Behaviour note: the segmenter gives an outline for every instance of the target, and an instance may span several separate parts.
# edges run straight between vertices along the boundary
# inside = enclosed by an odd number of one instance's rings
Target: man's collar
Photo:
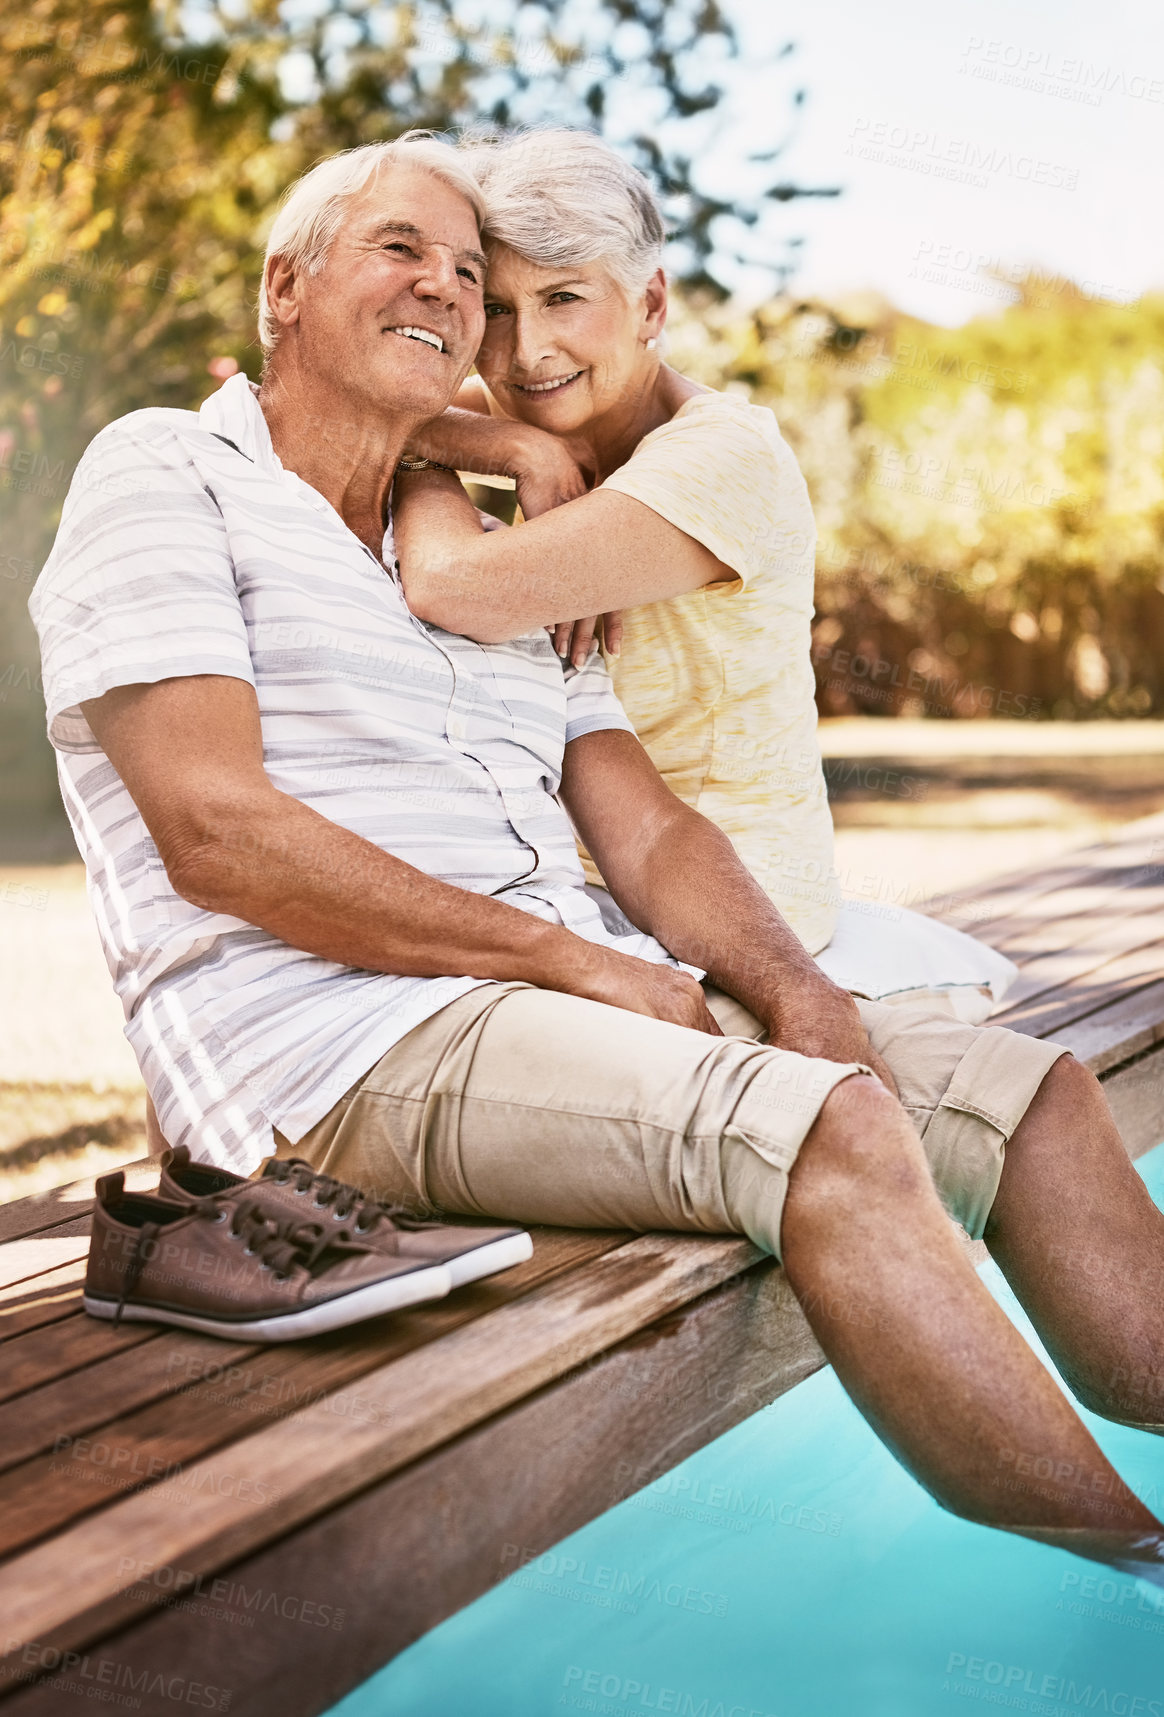
[[[274,475],[291,491],[316,509],[325,512],[342,524],[340,516],[317,490],[283,465],[274,451],[267,423],[258,400],[258,388],[241,372],[230,378],[202,404],[198,414],[200,428],[227,442],[258,467]],[[395,553],[391,517],[389,512],[382,551],[382,565],[392,567]]]
[[[272,445],[269,430],[259,402],[257,388],[240,372],[231,377],[202,404],[198,415],[201,428],[231,443],[246,457],[258,465],[270,468],[282,469]]]

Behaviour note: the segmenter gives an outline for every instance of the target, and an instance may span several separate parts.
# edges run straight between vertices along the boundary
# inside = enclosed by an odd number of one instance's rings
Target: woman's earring
[[[650,337],[646,342],[646,349],[651,350],[655,348],[657,344],[657,339],[654,337]]]

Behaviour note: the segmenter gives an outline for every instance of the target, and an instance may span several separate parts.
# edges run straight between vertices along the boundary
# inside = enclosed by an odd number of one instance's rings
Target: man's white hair
[[[646,177],[597,136],[585,130],[547,127],[489,138],[467,134],[460,148],[485,193],[487,245],[501,242],[523,258],[541,266],[557,268],[601,260],[628,295],[638,295],[660,264],[666,234],[658,203]]]
[[[382,166],[402,165],[419,168],[444,181],[471,205],[480,227],[485,210],[481,189],[463,153],[428,131],[412,130],[394,140],[355,147],[322,160],[291,185],[284,194],[267,243],[258,302],[258,332],[265,353],[271,353],[279,337],[279,325],[271,310],[266,287],[266,266],[271,257],[278,255],[309,274],[318,274],[342,225],[347,202],[363,190]]]

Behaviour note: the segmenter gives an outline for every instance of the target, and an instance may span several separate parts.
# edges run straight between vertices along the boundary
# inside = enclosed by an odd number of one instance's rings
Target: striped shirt
[[[583,937],[656,962],[672,959],[649,935],[608,930],[586,891],[569,818],[556,799],[566,742],[597,729],[631,730],[597,652],[581,672],[564,671],[544,631],[498,646],[482,646],[419,621],[406,606],[388,533],[380,562],[319,493],[279,463],[252,386],[239,374],[194,413],[156,408],[133,413],[103,430],[78,464],[53,550],[29,602],[41,642],[48,723],[67,812],[87,868],[90,897],[132,1045],[168,1141],[247,1174],[273,1149],[272,1126],[295,1142],[409,1030],[484,980],[385,975],[312,956],[237,918],[192,906],[175,892],[141,816],[78,706],[117,686],[206,673],[241,679],[256,689],[267,774],[278,789],[435,878],[563,924]]]

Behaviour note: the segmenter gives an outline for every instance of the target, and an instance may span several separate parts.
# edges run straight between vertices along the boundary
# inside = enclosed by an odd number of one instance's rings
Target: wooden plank
[[[1013,1027],[1041,1037],[1053,1037],[1056,1031],[1153,985],[1164,973],[1164,939],[1144,947],[1137,948],[1076,977],[1069,985],[1056,986],[1014,1006],[1008,1005],[991,1017],[990,1023]]]
[[[329,1707],[397,1651],[568,1534],[634,1492],[819,1368],[824,1360],[777,1265],[767,1260],[399,1472],[211,1579],[177,1605],[148,1614],[150,1598],[164,1597],[176,1569],[164,1568],[128,1589],[137,1599],[128,1625],[93,1652],[140,1680],[143,1670],[212,1683],[230,1694],[229,1710],[251,1717],[307,1717]],[[741,1486],[743,1507],[730,1498],[693,1510],[695,1518],[748,1528],[771,1556],[796,1554],[794,1516],[783,1495],[757,1495]],[[4,1717],[61,1717],[53,1686],[10,1695]],[[171,1717],[174,1702],[157,1694],[138,1708],[139,1717]],[[644,1579],[636,1601],[650,1614],[671,1615],[662,1596],[648,1595]],[[633,1591],[642,1570],[632,1565],[614,1577]],[[643,1505],[673,1506],[675,1498],[647,1495]]]
[[[0,1288],[22,1283],[87,1255],[90,1219],[87,1215],[57,1225],[47,1233],[9,1242],[0,1248]]]
[[[1105,882],[1116,889],[1126,874],[1148,862],[1152,843],[1145,843],[1135,855],[1124,849],[1115,861],[1106,863],[1094,847],[1080,849],[1035,870],[1027,867],[973,884],[942,897],[942,913],[972,917],[985,928],[1011,918],[1029,914],[1052,895],[1080,886],[1095,886]]]
[[[81,1289],[86,1269],[86,1259],[81,1258],[27,1280],[0,1289],[0,1343],[35,1327],[51,1323],[69,1315],[81,1306]]]
[[[1078,982],[1114,960],[1146,948],[1160,948],[1164,939],[1164,915],[1154,912],[1122,918],[1113,922],[1101,918],[1089,932],[1083,933],[1056,949],[1036,953],[1026,961],[1006,998],[1008,1007],[1018,1007],[1038,997],[1053,992],[1064,997],[1072,996]],[[1160,955],[1160,970],[1164,973],[1164,956]]]
[[[1065,1044],[1078,1059],[1099,1075],[1133,1058],[1164,1038],[1164,978],[1115,1001],[1075,1022],[1055,1029],[1056,1040]]]
[[[200,1370],[209,1378],[220,1378],[226,1368],[245,1364],[252,1355],[266,1350],[181,1331],[159,1335],[158,1326],[148,1326],[151,1339],[128,1353],[111,1356],[88,1367],[82,1387],[73,1375],[43,1385],[0,1407],[0,1495],[13,1500],[0,1525],[0,1557],[9,1546],[39,1535],[36,1511],[41,1506],[50,1518],[69,1519],[70,1506],[62,1491],[73,1497],[72,1513],[103,1504],[109,1496],[92,1488],[106,1482],[102,1464],[93,1462],[91,1471],[53,1478],[53,1464],[44,1451],[70,1448],[75,1439],[99,1432],[117,1420],[121,1432],[105,1443],[104,1466],[116,1457],[118,1470],[129,1479],[120,1489],[131,1489],[139,1482],[138,1469],[159,1451],[145,1434],[139,1416],[146,1407],[183,1389]]]
[[[1133,887],[1151,878],[1150,873],[1164,864],[1164,816],[1156,815],[1128,824],[1112,842],[1102,842],[1070,852],[1033,873],[1028,866],[945,896],[939,916],[959,926],[969,917],[973,920],[974,934],[989,940],[992,927],[1006,919],[1031,913],[1040,901],[1081,884],[1093,887],[1109,881],[1112,887]]]
[[[0,1244],[72,1223],[91,1214],[97,1175],[89,1175],[78,1180],[0,1205]],[[127,1185],[132,1190],[154,1190],[157,1184],[158,1166],[156,1160],[142,1158],[123,1166]]]
[[[1057,913],[1052,902],[1046,902],[1046,912],[1033,911],[1020,919],[1004,921],[1013,929],[991,935],[990,945],[1015,961],[1022,969],[1040,954],[1061,952],[1103,935],[1125,933],[1130,920],[1158,918],[1164,911],[1164,876],[1163,872],[1160,886],[1149,889],[1133,888],[1114,890],[1088,887],[1074,888]]]
[[[154,1327],[132,1323],[117,1326],[91,1318],[78,1307],[66,1318],[11,1339],[3,1350],[3,1365],[0,1371],[0,1404],[50,1381],[69,1379],[73,1383],[72,1373],[95,1364],[110,1355],[134,1348],[155,1337]],[[87,1384],[76,1383],[78,1390],[87,1390]]]
[[[171,1711],[173,1686],[210,1681],[230,1695],[230,1708],[257,1717],[306,1717],[330,1705],[413,1639],[592,1517],[642,1486],[818,1367],[822,1360],[780,1273],[767,1259],[748,1272],[381,1484],[197,1586],[183,1602],[154,1612],[100,1643],[87,1672],[129,1677],[140,1688],[146,1670],[164,1679],[136,1708],[146,1717]],[[14,1680],[5,1707],[15,1717],[60,1717],[60,1682],[22,1690]],[[128,1589],[140,1611],[168,1593],[176,1568],[163,1566]],[[781,1550],[780,1498],[762,1498],[775,1553]],[[675,1402],[702,1403],[710,1409],[676,1430]],[[392,1556],[368,1556],[368,1544],[392,1544]],[[196,1576],[182,1567],[180,1577],[188,1588]],[[337,1629],[321,1629],[342,1610]]]
[[[24,1394],[0,1409],[0,1556],[10,1553],[144,1483],[170,1467],[217,1450],[401,1355],[624,1243],[626,1234],[535,1229],[534,1258],[494,1279],[458,1291],[447,1300],[367,1322],[337,1336],[277,1346],[238,1343],[147,1325],[151,1340],[135,1350],[96,1362],[86,1372],[83,1390],[69,1376]]]
[[[1069,886],[1052,888],[1023,902],[1019,908],[996,917],[979,917],[966,926],[979,939],[1015,958],[1014,949],[1021,951],[1031,937],[1044,936],[1048,946],[1054,946],[1055,925],[1069,927],[1078,919],[1104,914],[1113,917],[1152,910],[1158,906],[1161,877],[1160,868],[1137,866],[1118,873],[1083,870]]]
[[[649,1235],[628,1242],[589,1264],[379,1368],[321,1401],[230,1445],[228,1495],[219,1485],[227,1470],[214,1454],[183,1469],[187,1507],[177,1509],[168,1484],[143,1489],[10,1561],[0,1572],[6,1638],[71,1647],[89,1641],[136,1612],[137,1602],[125,1594],[124,1559],[174,1562],[199,1574],[211,1571],[293,1528],[513,1403],[749,1267],[760,1255],[747,1240]],[[62,1590],[56,1573],[65,1564],[71,1571],[67,1590]],[[344,1422],[344,1436],[336,1437],[337,1418]]]
[[[1125,1145],[1134,1160],[1164,1141],[1164,1049],[1158,1048],[1109,1074],[1103,1081],[1103,1088]]]

